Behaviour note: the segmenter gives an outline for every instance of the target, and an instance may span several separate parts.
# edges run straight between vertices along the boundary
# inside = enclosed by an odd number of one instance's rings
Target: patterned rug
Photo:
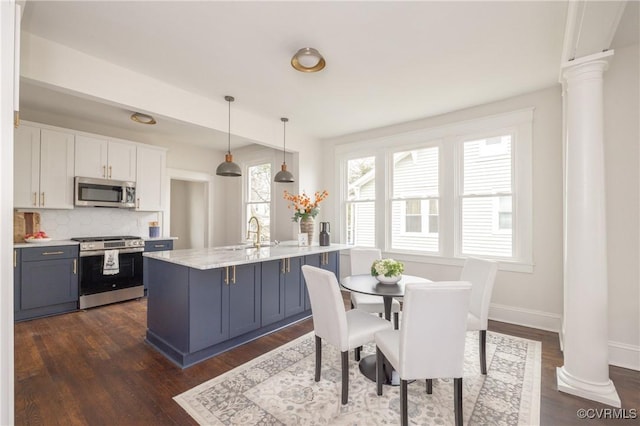
[[[320,382],[314,382],[314,341],[312,332],[173,398],[201,425],[392,425],[400,423],[399,404],[399,386],[384,386],[383,396],[376,396],[376,385],[361,374],[351,352],[350,357],[349,400],[347,405],[340,405],[341,376],[339,352],[330,345],[323,344],[322,373]],[[465,425],[539,425],[541,343],[491,332],[487,332],[487,355],[488,375],[480,375],[478,351],[478,332],[468,332],[467,336],[463,382],[463,415]],[[409,420],[412,424],[431,425],[449,425],[454,423],[453,404],[453,384],[450,380],[434,380],[432,395],[426,394],[423,379],[408,385],[409,402],[408,409]],[[363,355],[375,353],[375,346],[371,343],[363,349]]]

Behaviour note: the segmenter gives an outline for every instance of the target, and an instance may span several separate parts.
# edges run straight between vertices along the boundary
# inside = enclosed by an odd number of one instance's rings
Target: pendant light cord
[[[228,152],[226,153],[230,154],[230,128],[231,116],[230,109],[231,101],[232,100],[228,99]]]
[[[283,123],[283,164],[286,165],[286,123],[288,122],[288,118],[283,117],[281,120]]]

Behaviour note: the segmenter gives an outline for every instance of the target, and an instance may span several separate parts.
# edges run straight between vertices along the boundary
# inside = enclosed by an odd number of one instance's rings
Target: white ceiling
[[[126,1],[92,2],[76,1],[70,2],[28,1],[23,16],[23,30],[158,79],[191,92],[224,102],[223,96],[229,94],[237,98],[232,108],[240,108],[269,118],[289,117],[292,125],[314,138],[328,138],[435,115],[512,96],[557,84],[567,9],[567,1],[535,2],[267,2],[136,2]],[[34,86],[23,88],[21,95],[21,108],[26,111],[65,108],[65,114],[75,114],[84,119],[118,123],[130,114],[126,107],[109,105],[92,105],[96,101],[79,98]],[[300,47],[316,47],[326,57],[327,67],[317,74],[300,73],[290,66],[290,58]],[[163,132],[189,132],[190,127],[168,119]],[[224,128],[217,138],[225,143]],[[208,129],[194,129],[209,137]]]

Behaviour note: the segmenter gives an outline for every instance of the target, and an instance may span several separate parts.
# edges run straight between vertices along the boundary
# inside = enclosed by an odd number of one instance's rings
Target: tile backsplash
[[[69,210],[51,210],[47,209],[29,210],[39,212],[41,217],[40,228],[55,240],[63,240],[75,237],[84,237],[118,235],[129,235],[145,237],[149,237],[149,221],[162,221],[162,212],[140,212],[124,209],[88,207],[90,208],[77,208]]]

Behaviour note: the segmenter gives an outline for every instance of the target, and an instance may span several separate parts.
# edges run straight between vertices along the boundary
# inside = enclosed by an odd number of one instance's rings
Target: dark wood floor
[[[15,424],[20,425],[188,425],[196,423],[173,401],[172,397],[250,360],[312,330],[312,321],[306,320],[184,370],[177,367],[144,342],[146,323],[146,298],[53,317],[18,323],[15,327]],[[542,341],[541,425],[620,424],[620,420],[581,420],[575,415],[579,408],[606,408],[606,406],[558,392],[556,388],[555,368],[563,364],[557,334],[503,323],[491,322],[489,330]],[[640,372],[611,367],[610,375],[622,400],[623,408],[640,410]],[[621,424],[638,424],[638,419],[625,421]]]

